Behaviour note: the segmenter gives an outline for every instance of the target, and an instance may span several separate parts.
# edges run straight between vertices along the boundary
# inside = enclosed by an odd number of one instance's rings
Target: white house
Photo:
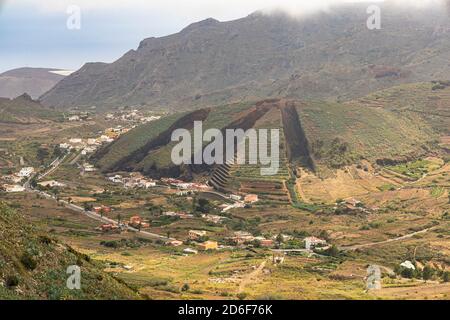
[[[84,155],[90,154],[95,152],[96,150],[96,148],[94,147],[86,147],[82,150],[81,154]]]
[[[19,171],[18,176],[21,177],[30,177],[34,172],[34,168],[32,167],[25,167],[27,168],[23,168]]]
[[[87,138],[87,144],[91,146],[93,145],[97,145],[99,144],[97,139],[93,138],[89,138],[88,140]]]
[[[38,185],[45,187],[65,187],[65,184],[58,182],[54,180],[49,180],[51,181],[46,181],[38,183]]]
[[[80,138],[72,138],[68,141],[72,144],[80,144],[82,143],[82,139]]]
[[[67,119],[70,121],[80,121],[80,117],[76,115],[75,116],[71,116]]]
[[[305,244],[305,248],[308,250],[312,250],[317,247],[320,246],[325,246],[327,243],[327,241],[314,237],[308,237],[304,239]]]
[[[189,254],[198,254],[198,250],[197,250],[190,248],[185,248],[183,251],[184,253]]]
[[[400,264],[400,266],[405,268],[408,269],[414,270],[416,269],[413,263],[412,262],[407,260],[407,261],[404,262]]]
[[[154,187],[156,186],[156,182],[154,181],[144,181],[142,184],[144,188],[148,189],[149,188]]]
[[[66,149],[67,150],[72,148],[70,144],[66,143],[62,143],[58,146],[62,149]]]
[[[19,185],[3,185],[3,189],[4,188],[6,192],[11,193],[21,192],[25,191],[25,188],[23,186]]]
[[[230,199],[237,201],[239,201],[243,198],[241,196],[232,194],[231,196],[230,194]]]
[[[87,163],[86,162],[83,166],[85,172],[92,172],[96,171],[96,168],[92,165]]]

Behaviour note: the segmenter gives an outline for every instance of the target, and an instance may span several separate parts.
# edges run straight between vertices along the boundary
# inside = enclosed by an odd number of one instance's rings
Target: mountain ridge
[[[450,41],[447,35],[450,25],[445,13],[435,8],[428,11],[405,12],[394,9],[384,9],[382,30],[368,30],[366,26],[367,15],[363,6],[346,6],[329,12],[323,12],[299,19],[280,14],[267,15],[256,13],[240,19],[224,22],[208,19],[190,25],[178,33],[158,38],[153,37],[142,40],[137,49],[129,51],[112,64],[90,63],[63,80],[40,98],[45,105],[63,108],[81,106],[113,107],[123,105],[141,105],[156,109],[189,109],[246,100],[260,100],[273,97],[342,100],[355,98],[380,89],[407,82],[429,81],[443,78],[450,70]]]
[[[26,67],[9,70],[0,74],[0,97],[9,98],[13,99],[25,93],[36,99],[44,93],[52,88],[58,82],[65,77],[64,75],[57,73],[65,70],[50,68],[33,68]]]

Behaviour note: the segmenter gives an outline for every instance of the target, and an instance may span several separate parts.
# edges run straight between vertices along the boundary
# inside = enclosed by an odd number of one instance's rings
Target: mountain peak
[[[29,101],[34,101],[31,96],[27,93],[23,93],[23,94],[16,98],[17,99],[19,99]]]
[[[220,23],[221,22],[213,18],[207,18],[207,19],[197,22],[191,24],[182,30],[182,32],[190,31],[195,30],[202,28],[208,27],[216,25]]]

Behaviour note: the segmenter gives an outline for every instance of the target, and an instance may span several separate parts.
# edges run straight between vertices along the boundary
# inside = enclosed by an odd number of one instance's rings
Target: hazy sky
[[[257,10],[281,8],[293,14],[297,14],[324,9],[333,4],[345,2],[368,2],[356,0],[0,0],[0,72],[14,68],[26,66],[37,67],[51,67],[71,69],[77,69],[87,62],[97,61],[112,62],[130,49],[136,48],[142,39],[153,36],[162,36],[177,32],[189,24],[212,16],[221,21],[231,20],[243,17]],[[66,11],[70,5],[77,5],[81,10],[81,30],[69,30],[66,25],[69,15]],[[388,0],[416,5],[432,3],[441,0]],[[378,2],[373,0],[369,3]]]

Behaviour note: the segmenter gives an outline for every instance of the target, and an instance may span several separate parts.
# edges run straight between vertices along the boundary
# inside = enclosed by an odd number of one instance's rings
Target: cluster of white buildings
[[[327,241],[316,237],[306,237],[304,240],[306,250],[313,250],[320,247],[321,248],[323,248],[327,246]]]
[[[76,138],[72,138],[66,143],[62,143],[58,146],[62,149],[70,151],[70,150],[74,150],[81,151],[82,155],[85,155],[93,153],[97,150],[100,145],[105,142],[98,139],[86,139]]]
[[[170,212],[165,212],[162,214],[163,216],[172,217],[177,217],[181,219],[191,219],[195,217],[191,214],[188,214],[184,212],[176,212],[168,211]]]
[[[87,120],[91,120],[89,117],[89,113],[87,112],[73,112],[69,115],[68,115],[66,119],[71,122],[78,122]]]
[[[131,110],[119,112],[117,113],[108,113],[105,117],[106,120],[111,120],[130,121],[134,122],[145,123],[155,121],[160,119],[162,117],[160,116],[153,116],[155,115],[147,116],[143,114],[143,113],[136,109]]]
[[[151,188],[156,186],[156,181],[153,180],[145,177],[139,173],[131,173],[129,177],[124,177],[121,175],[117,174],[108,178],[108,180],[112,181],[113,183],[122,184],[124,188],[129,189],[142,188],[146,189]]]
[[[213,188],[205,184],[189,182],[185,182],[181,180],[170,178],[162,178],[161,181],[162,182],[174,187],[175,187],[181,190],[190,191],[208,191],[213,189]]]
[[[222,216],[216,215],[207,214],[203,214],[202,217],[202,218],[208,222],[215,223],[213,224],[218,224],[222,222],[227,218]]]
[[[64,188],[66,185],[57,181],[53,180],[50,180],[50,181],[39,182],[38,185],[42,187],[53,188]]]
[[[25,189],[20,183],[25,179],[29,178],[34,174],[35,170],[33,167],[24,167],[18,172],[14,174],[5,176],[1,179],[8,183],[6,183],[2,185],[3,190],[9,193],[23,192]]]
[[[113,142],[116,139],[122,134],[127,132],[130,130],[122,126],[118,126],[113,128],[109,128],[104,131],[100,132],[100,136],[96,138],[89,138],[85,139],[76,137],[75,138],[71,138],[66,142],[59,145],[60,148],[66,150],[74,150],[81,151],[81,155],[85,155],[94,153],[101,145]]]

